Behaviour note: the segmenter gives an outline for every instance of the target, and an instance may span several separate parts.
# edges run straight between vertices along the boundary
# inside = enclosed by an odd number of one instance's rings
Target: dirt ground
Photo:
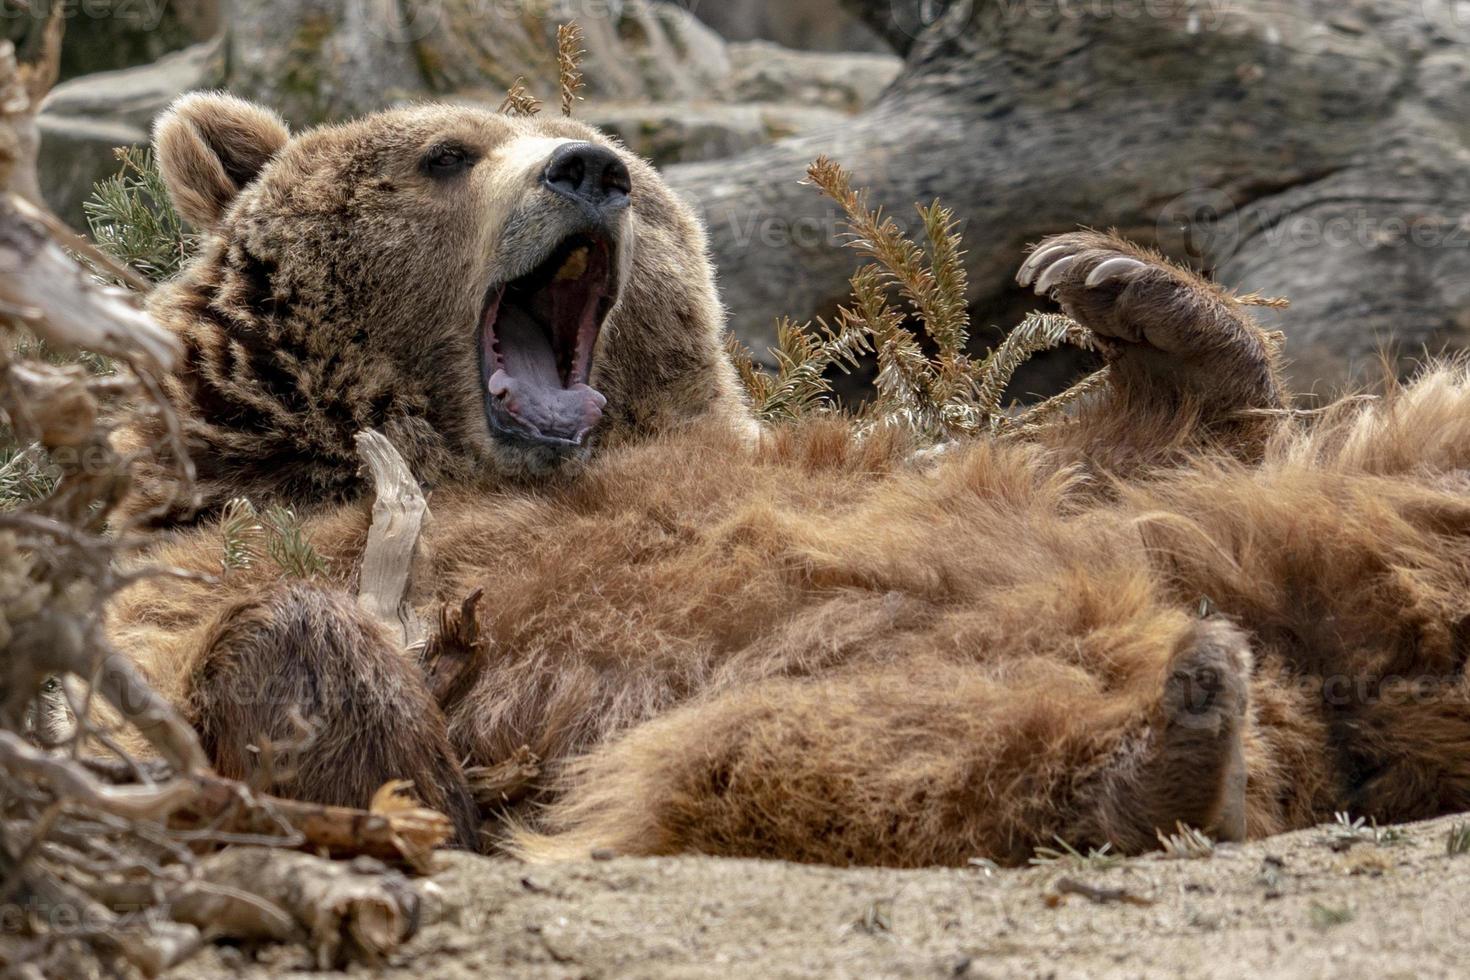
[[[985,867],[907,871],[832,868],[708,858],[620,859],[543,867],[459,854],[445,854],[425,928],[380,974],[403,978],[599,977],[1200,977],[1470,977],[1470,854],[1447,854],[1454,817],[1385,830],[1328,826],[1240,846],[1220,846],[1203,858],[1140,857],[1124,861],[1067,859],[1015,871]],[[278,946],[252,957],[237,950],[212,950],[178,971],[192,978],[311,976],[303,950]],[[1103,890],[1092,896],[1066,892],[1074,885]]]

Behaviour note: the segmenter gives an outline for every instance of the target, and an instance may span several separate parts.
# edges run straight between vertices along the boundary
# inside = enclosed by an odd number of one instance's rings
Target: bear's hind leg
[[[381,785],[392,779],[411,780],[417,798],[453,819],[461,846],[476,846],[478,815],[449,742],[445,723],[416,666],[394,647],[380,626],[345,595],[302,584],[282,586],[225,610],[210,631],[187,685],[187,711],[220,775],[245,780],[262,778],[259,748],[264,740],[281,747],[300,740],[296,716],[306,720],[311,731],[303,745],[275,763],[284,771],[272,774],[271,792],[312,802],[365,808]]]
[[[957,865],[975,856],[1017,865],[1059,838],[1082,850],[1107,844],[1132,853],[1157,847],[1157,832],[1184,823],[1223,839],[1240,839],[1247,823],[1243,742],[1248,724],[1250,654],[1241,632],[1223,621],[1182,622],[1154,648],[1160,654],[1116,686],[1054,656],[997,664],[914,661],[893,673],[858,672],[833,678],[774,679],[681,709],[636,728],[571,765],[561,796],[550,805],[540,832],[519,831],[510,849],[535,861],[583,858],[593,849],[644,855],[690,852],[838,864]],[[1122,641],[1148,642],[1151,619]]]
[[[1154,719],[1135,743],[1122,749],[1118,763],[1105,769],[1090,792],[1094,804],[1081,810],[1075,833],[1083,839],[1118,837],[1117,828],[1132,827],[1133,839],[1118,841],[1131,850],[1152,845],[1148,830],[1172,830],[1177,822],[1205,830],[1216,840],[1240,841],[1246,838],[1247,816],[1245,736],[1248,718],[1251,653],[1240,631],[1223,620],[1209,620],[1200,622],[1190,643],[1171,661]]]

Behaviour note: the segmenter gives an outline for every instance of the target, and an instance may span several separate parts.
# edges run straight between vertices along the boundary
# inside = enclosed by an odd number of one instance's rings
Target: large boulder
[[[621,139],[630,149],[659,165],[725,158],[797,133],[814,133],[840,126],[850,117],[848,113],[818,105],[785,103],[727,104],[696,102],[596,102],[579,109],[578,117]]]
[[[887,43],[881,36],[843,8],[839,0],[802,0],[798,2],[773,2],[769,0],[707,0],[701,3],[690,3],[690,10],[730,41],[771,40],[787,48],[832,51],[888,51]]]
[[[769,42],[758,41],[729,45],[730,72],[729,90],[732,101],[757,103],[784,102],[807,106],[822,107],[854,113],[874,102],[899,73],[903,62],[891,53],[828,53],[793,50]]]
[[[900,62],[892,54],[836,54],[788,50],[766,42],[730,44],[679,5],[644,1],[589,12],[565,1],[532,3],[510,10],[475,0],[281,0],[270,4],[231,4],[223,10],[221,36],[144,66],[84,76],[56,87],[40,116],[42,192],[54,209],[82,227],[82,205],[96,180],[116,172],[115,146],[145,141],[153,117],[184,90],[219,86],[276,108],[296,127],[327,121],[419,98],[446,97],[498,104],[518,77],[557,112],[556,25],[576,18],[583,29],[585,92],[575,114],[620,136],[634,150],[662,164],[710,160],[741,153],[780,138],[829,130],[875,99],[897,73]]]
[[[826,154],[849,167],[876,205],[913,227],[913,202],[940,198],[963,220],[970,299],[977,324],[1014,323],[1021,302],[1046,303],[1017,289],[1012,279],[1026,243],[1082,225],[1110,227],[1209,271],[1229,287],[1287,297],[1292,308],[1261,315],[1286,333],[1294,388],[1320,390],[1373,380],[1382,370],[1377,351],[1397,339],[1397,370],[1410,373],[1425,353],[1470,351],[1470,125],[1470,19],[1455,17],[1450,0],[1243,0],[1225,4],[1030,5],[931,0],[846,0],[908,56],[903,71],[872,106],[836,130],[799,135],[721,161],[678,164],[666,173],[671,184],[697,202],[709,225],[710,244],[737,333],[757,350],[772,342],[776,318],[827,315],[843,300],[859,257],[841,246],[843,226],[835,207],[798,181],[815,155]]]
[[[272,106],[292,125],[299,126],[334,120],[379,109],[395,102],[425,95],[427,87],[407,31],[404,11],[392,0],[274,0],[270,3],[235,3],[229,9],[226,28],[227,86],[235,94]]]
[[[182,92],[218,86],[223,79],[223,58],[219,40],[194,45],[144,66],[86,75],[57,85],[43,101],[37,122],[40,138],[38,169],[42,195],[51,208],[76,228],[87,227],[81,204],[90,194],[95,182],[117,172],[118,166],[114,151],[116,147],[146,143],[152,119]]]
[[[491,13],[500,9],[481,0],[440,0],[420,9],[409,30],[428,88],[438,93],[480,93],[497,101],[518,77],[538,96],[552,101],[557,97],[556,30],[560,23],[576,21],[583,31],[585,97],[592,99],[627,101],[719,100],[727,96],[730,64],[724,40],[684,9],[671,3],[637,2],[590,8],[563,0],[515,6],[516,16]]]

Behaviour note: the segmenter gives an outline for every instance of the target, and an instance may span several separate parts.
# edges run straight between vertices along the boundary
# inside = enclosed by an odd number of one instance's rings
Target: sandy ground
[[[1470,854],[1447,854],[1452,818],[1378,832],[1325,827],[1240,846],[1220,846],[1205,858],[1171,859],[1156,854],[1120,862],[1064,860],[1018,871],[975,867],[913,871],[842,869],[708,858],[625,859],[541,867],[466,855],[444,855],[428,924],[380,973],[404,978],[597,977],[1322,977],[1470,977]],[[180,977],[311,977],[303,950],[277,946],[252,956],[237,950],[213,950],[183,966]],[[1112,891],[1107,895],[1064,894],[1071,883]]]

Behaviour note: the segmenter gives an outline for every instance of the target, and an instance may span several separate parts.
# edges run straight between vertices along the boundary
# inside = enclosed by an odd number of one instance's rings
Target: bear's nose
[[[552,155],[543,174],[543,182],[554,192],[600,209],[620,206],[626,203],[631,187],[631,179],[628,169],[615,153],[608,149],[589,143],[572,143],[562,145]]]

